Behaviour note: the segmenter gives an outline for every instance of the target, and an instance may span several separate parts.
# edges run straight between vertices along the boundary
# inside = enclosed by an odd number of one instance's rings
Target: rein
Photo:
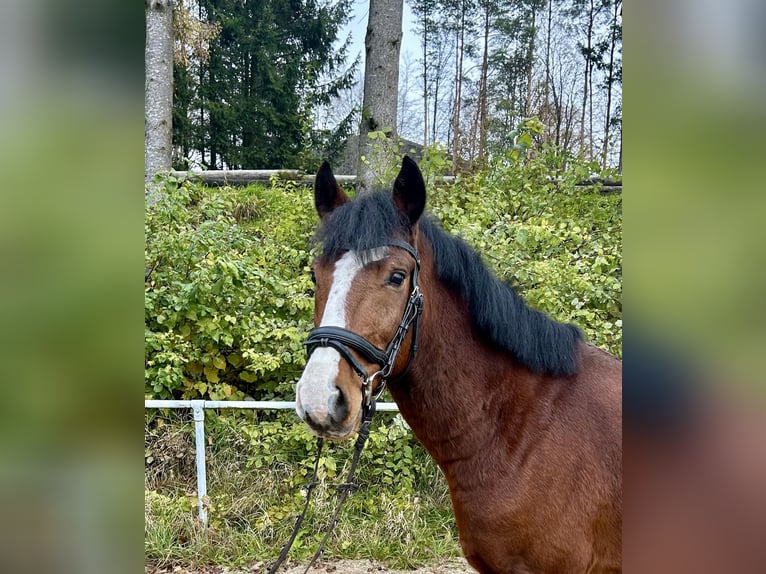
[[[373,400],[370,407],[364,407],[362,423],[356,440],[351,465],[345,482],[335,486],[340,493],[333,515],[325,534],[304,572],[306,574],[323,552],[325,544],[329,538],[337,523],[337,519],[341,508],[351,490],[355,488],[353,481],[357,465],[364,447],[369,436],[372,417],[375,411],[375,403]],[[302,513],[297,516],[290,538],[282,547],[279,556],[269,569],[267,574],[275,574],[286,559],[299,531],[308,509],[313,490],[317,483],[318,464],[325,440],[320,437],[317,441],[317,452],[314,463],[314,467],[312,476],[307,484],[307,494]]]
[[[304,571],[306,574],[323,552],[325,545],[336,525],[340,510],[350,491],[355,488],[353,480],[362,451],[369,436],[371,421],[375,411],[376,402],[390,378],[402,344],[409,330],[412,329],[412,342],[406,366],[394,379],[399,379],[407,372],[417,352],[419,322],[423,307],[423,296],[417,283],[420,261],[416,249],[408,243],[394,239],[388,245],[406,250],[415,259],[415,266],[412,273],[411,292],[398,328],[385,351],[379,349],[362,336],[343,328],[331,326],[318,327],[311,331],[305,343],[309,357],[318,347],[331,347],[336,349],[362,379],[362,421],[355,444],[351,465],[345,482],[335,487],[340,493],[331,521],[321,542]],[[307,496],[302,513],[297,517],[290,538],[282,548],[276,562],[268,569],[268,574],[275,574],[286,558],[296,538],[308,509],[312,493],[316,483],[319,461],[324,442],[320,436],[317,441],[317,452],[312,476],[307,484]],[[369,361],[382,368],[370,375],[353,355],[351,348]],[[380,380],[379,390],[375,393],[374,384],[376,379]]]

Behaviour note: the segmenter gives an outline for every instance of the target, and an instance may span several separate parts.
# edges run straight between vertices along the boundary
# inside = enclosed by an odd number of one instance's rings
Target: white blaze
[[[304,412],[309,411],[315,420],[326,420],[340,392],[335,384],[338,375],[341,356],[337,350],[331,347],[317,347],[309,359],[296,388],[296,412],[303,418]],[[357,274],[363,267],[361,260],[374,261],[382,259],[387,254],[387,248],[383,247],[374,250],[359,259],[354,251],[347,251],[336,263],[330,290],[320,326],[334,326],[346,328],[346,305],[348,294]]]

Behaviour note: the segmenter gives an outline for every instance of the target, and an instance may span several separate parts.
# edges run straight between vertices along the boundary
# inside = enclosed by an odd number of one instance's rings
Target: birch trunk
[[[145,0],[146,22],[145,65],[146,69],[145,86],[145,183],[151,187],[151,181],[155,174],[170,171],[172,164],[172,117],[173,95],[173,37],[172,33],[173,11],[173,0]],[[147,193],[147,202],[152,203],[158,199],[158,192],[150,189]]]

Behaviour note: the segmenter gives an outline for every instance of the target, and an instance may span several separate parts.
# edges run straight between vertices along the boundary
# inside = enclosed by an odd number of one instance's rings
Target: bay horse
[[[323,250],[312,266],[315,289],[314,329],[307,340],[310,356],[296,388],[296,411],[315,435],[338,440],[348,439],[359,429],[363,411],[385,383],[414,434],[437,463],[447,480],[463,552],[468,562],[482,574],[620,572],[622,511],[621,437],[622,421],[621,361],[583,340],[581,331],[529,307],[511,286],[497,279],[474,250],[459,238],[447,234],[431,216],[424,213],[427,189],[417,163],[405,156],[391,192],[375,192],[349,200],[325,161],[316,176],[314,194],[320,225],[316,234]]]

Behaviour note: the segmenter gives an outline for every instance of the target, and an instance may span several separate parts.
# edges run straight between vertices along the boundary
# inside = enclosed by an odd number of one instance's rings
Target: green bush
[[[286,181],[275,187],[253,186],[243,189],[208,189],[191,182],[180,183],[171,179],[165,183],[165,198],[149,209],[146,219],[146,283],[145,310],[146,340],[146,394],[153,398],[182,398],[241,399],[247,396],[263,399],[287,398],[304,362],[303,340],[308,329],[313,306],[312,287],[307,271],[311,257],[309,241],[315,223],[310,190]]]
[[[189,181],[180,183],[171,178],[165,182],[165,197],[146,213],[146,397],[151,398],[292,398],[293,386],[306,360],[302,343],[310,327],[313,304],[312,287],[307,271],[314,253],[310,241],[316,222],[311,189],[289,181],[274,181],[271,186],[210,189]],[[515,149],[476,175],[459,177],[453,185],[435,185],[430,190],[429,207],[449,231],[460,235],[479,250],[501,278],[514,283],[530,304],[563,321],[572,321],[583,327],[589,340],[619,356],[621,352],[621,195],[603,194],[595,187],[575,187],[575,183],[588,177],[593,166],[564,160],[549,149],[528,160]]]
[[[497,160],[487,169],[452,186],[437,186],[429,198],[430,207],[448,230],[462,237],[480,252],[499,277],[515,285],[530,305],[546,312],[558,320],[575,323],[582,327],[588,340],[618,356],[622,354],[622,275],[621,194],[602,194],[598,186],[579,187],[575,184],[587,179],[598,167],[587,163],[566,163],[552,148],[544,148],[543,152],[528,160],[519,160],[515,150]]]

